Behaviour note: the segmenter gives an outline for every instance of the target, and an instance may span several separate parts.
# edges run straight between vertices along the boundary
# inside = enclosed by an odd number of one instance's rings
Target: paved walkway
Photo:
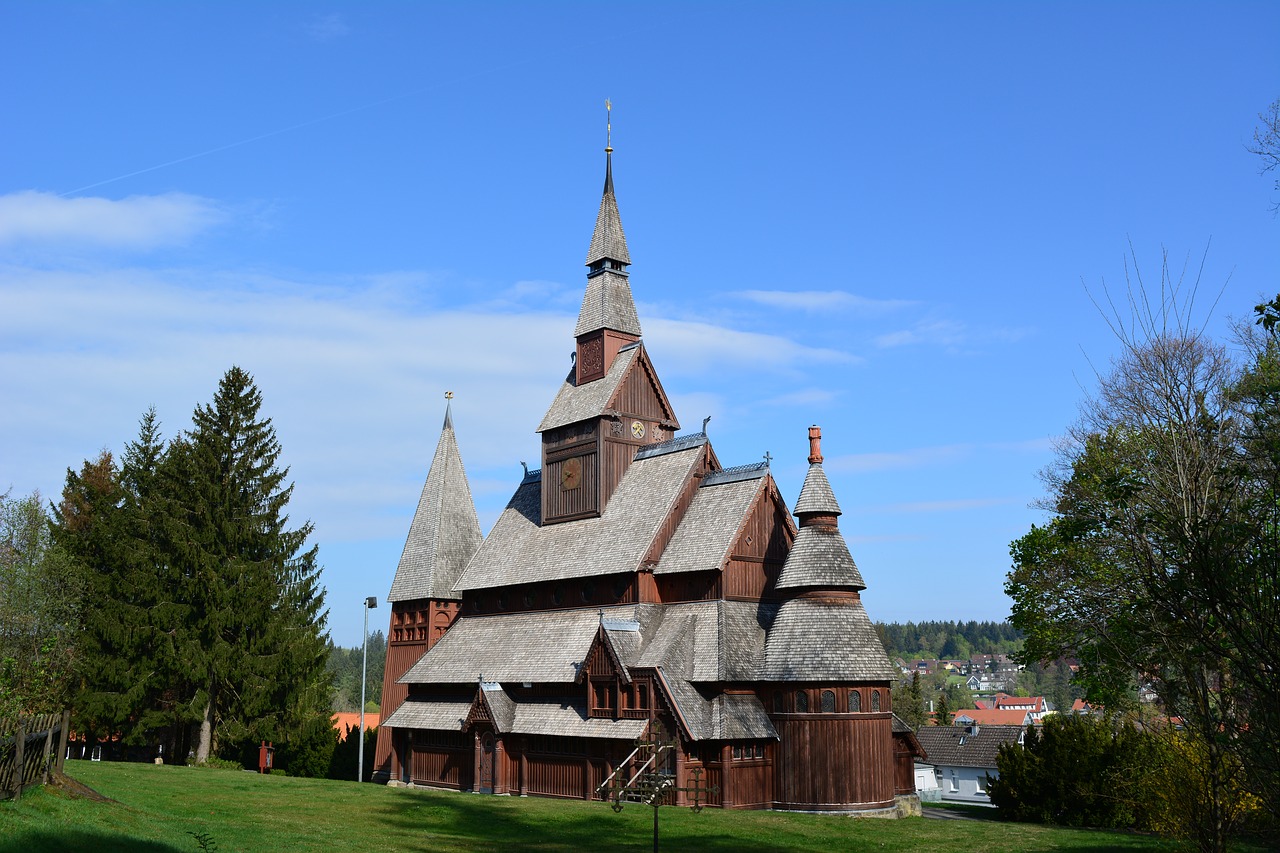
[[[993,808],[976,807],[965,809],[958,809],[935,806],[928,804],[922,804],[922,815],[926,818],[940,820],[969,821],[987,821],[996,819],[997,811]],[[990,812],[989,817],[985,812]]]

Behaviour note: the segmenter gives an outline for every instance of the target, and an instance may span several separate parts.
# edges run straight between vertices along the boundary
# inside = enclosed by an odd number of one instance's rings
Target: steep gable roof
[[[702,459],[705,440],[688,447],[654,455],[639,454],[627,470],[601,516],[543,526],[541,522],[541,481],[530,478],[523,482],[455,586],[464,590],[638,571],[659,530],[677,505],[677,500]]]
[[[626,383],[640,381],[648,384],[661,412],[661,419],[678,428],[673,408],[662,387],[642,342],[637,342],[621,349],[603,378],[577,385],[575,371],[571,371],[561,386],[537,429],[539,433],[575,423],[617,413],[617,400]]]
[[[721,569],[727,561],[738,533],[756,503],[766,491],[767,469],[752,467],[752,476],[734,480],[714,479],[717,475],[713,474],[705,478],[654,570],[654,575]]]
[[[456,599],[454,586],[464,568],[481,544],[482,538],[477,515],[455,436],[449,407],[447,407],[441,434],[388,596],[391,602],[424,598]]]

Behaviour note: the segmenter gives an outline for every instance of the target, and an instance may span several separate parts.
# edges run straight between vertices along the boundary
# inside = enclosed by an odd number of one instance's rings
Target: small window
[[[795,711],[801,713],[809,713],[809,697],[806,691],[801,691],[795,692]]]
[[[642,710],[647,710],[650,708],[649,691],[649,685],[644,682],[640,682],[635,686],[637,687],[638,703],[637,707]]]
[[[757,759],[764,759],[764,747],[762,743],[756,743],[754,746],[754,757]]]
[[[557,587],[553,589],[551,596],[553,605],[560,605],[563,601],[563,587]]]
[[[735,760],[741,760],[743,757],[742,751],[742,747],[739,743],[732,746],[732,758]]]
[[[880,709],[880,694],[878,690],[873,690],[871,694],[871,708],[872,712],[878,712]]]
[[[585,602],[589,602],[593,599],[595,592],[595,588],[594,583],[588,581],[583,587],[581,591],[581,599]]]
[[[835,713],[835,696],[833,691],[825,690],[821,694],[821,711],[824,713]]]
[[[504,593],[497,595],[496,604],[498,610],[505,610],[508,602],[507,595]]]
[[[785,713],[785,695],[781,692],[775,692],[773,698],[773,712],[776,714]]]
[[[861,712],[861,694],[855,690],[850,692],[849,697],[849,712]]]

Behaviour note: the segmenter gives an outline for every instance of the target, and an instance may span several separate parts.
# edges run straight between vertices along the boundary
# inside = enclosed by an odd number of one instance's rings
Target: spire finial
[[[821,432],[821,428],[815,425],[810,427],[808,431],[810,446],[810,452],[808,460],[811,464],[820,464],[824,461],[820,450]]]
[[[451,391],[445,391],[445,400],[452,400],[454,397],[454,393]]]
[[[452,429],[451,414],[451,401],[455,394],[451,391],[446,391],[444,396],[446,400],[446,409],[444,421],[444,429]]]
[[[611,146],[611,101],[607,98],[605,102],[607,115],[606,124],[607,133],[606,134],[606,153],[611,154],[613,150]]]

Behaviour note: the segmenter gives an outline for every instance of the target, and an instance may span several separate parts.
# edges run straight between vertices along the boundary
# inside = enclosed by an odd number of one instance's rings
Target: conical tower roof
[[[479,547],[483,538],[453,428],[450,409],[447,405],[441,434],[407,538],[388,598],[391,602],[425,598],[450,599],[459,597],[452,589],[466,565]]]
[[[795,511],[799,519],[799,531],[774,588],[786,597],[767,633],[764,660],[759,673],[760,679],[783,681],[889,681],[896,676],[858,594],[867,587],[838,528],[839,507],[822,468],[819,427],[809,429],[810,444],[810,468]]]
[[[605,259],[616,261],[625,266],[631,263],[614,191],[611,170],[611,157],[612,149],[606,149],[606,174],[601,204],[585,263],[589,267]]]

